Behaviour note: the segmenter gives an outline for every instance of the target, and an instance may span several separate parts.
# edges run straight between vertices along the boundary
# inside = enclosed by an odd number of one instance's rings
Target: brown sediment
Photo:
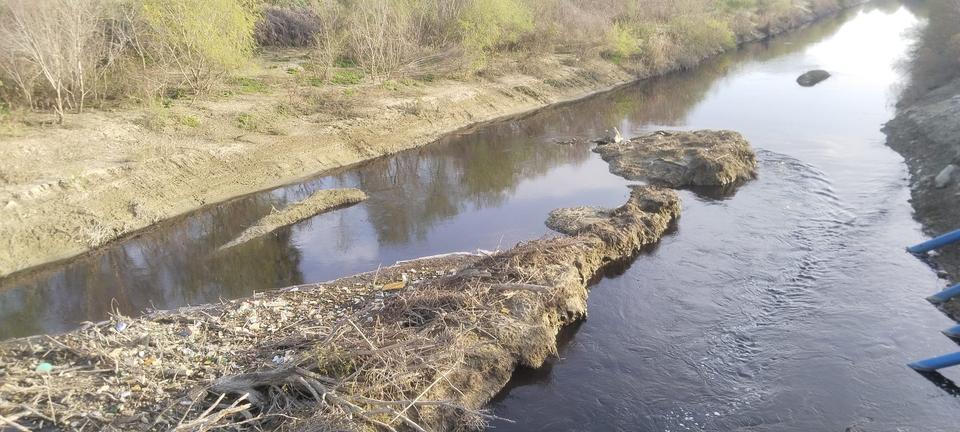
[[[626,204],[610,212],[609,217],[581,227],[579,235],[545,238],[523,243],[508,251],[482,256],[451,256],[415,261],[331,282],[299,286],[226,303],[154,313],[138,319],[120,317],[59,336],[39,336],[0,343],[0,417],[31,428],[119,430],[202,430],[232,424],[241,429],[263,428],[289,430],[374,429],[444,430],[480,427],[483,422],[482,406],[506,384],[516,366],[538,367],[556,351],[556,335],[560,327],[585,316],[588,285],[606,265],[633,257],[643,247],[657,241],[681,212],[675,191],[649,186],[635,186]],[[404,288],[385,292],[384,286]]]
[[[279,228],[293,224],[323,212],[364,201],[369,197],[362,191],[354,188],[341,188],[339,189],[331,189],[319,190],[303,200],[292,204],[282,209],[272,213],[262,218],[231,241],[221,246],[221,250],[237,246],[253,239],[267,234]]]
[[[731,131],[698,130],[689,132],[671,131],[660,131],[625,141],[598,146],[595,150],[610,166],[610,171],[629,180],[643,180],[672,187],[705,186],[725,186],[739,183],[756,177],[757,171],[756,157],[748,142],[741,134]]]

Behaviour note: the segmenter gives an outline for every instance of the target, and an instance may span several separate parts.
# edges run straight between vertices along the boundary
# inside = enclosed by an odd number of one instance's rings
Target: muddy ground
[[[915,218],[923,224],[925,232],[932,237],[960,228],[960,170],[953,168],[960,164],[960,78],[930,92],[907,106],[899,107],[897,116],[883,127],[888,137],[888,145],[904,157],[910,172],[911,203],[915,212]],[[950,245],[933,253],[929,259],[946,277],[955,282],[960,281],[960,246]],[[960,301],[954,300],[943,306],[944,310],[955,319],[960,320]]]
[[[289,76],[308,58],[305,52],[284,51],[265,54],[249,74],[255,81],[236,82],[220,96],[188,101],[168,101],[168,106],[145,107],[116,111],[100,111],[68,116],[64,127],[36,124],[0,124],[0,214],[0,276],[77,255],[170,218],[205,206],[388,154],[424,145],[460,128],[578,98],[635,80],[675,70],[679,64],[667,64],[663,69],[634,75],[608,61],[580,59],[573,55],[555,55],[537,58],[503,59],[492,70],[512,71],[463,81],[449,80],[314,86],[307,80]],[[760,39],[807,24],[836,9],[823,1],[798,6],[791,17],[775,25],[747,29],[739,36],[742,42]],[[863,2],[855,0],[844,2],[847,6]]]

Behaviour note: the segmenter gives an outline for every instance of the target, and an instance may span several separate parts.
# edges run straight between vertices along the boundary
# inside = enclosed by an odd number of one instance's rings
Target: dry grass
[[[610,219],[590,226],[576,237],[547,238],[521,244],[508,251],[481,257],[461,256],[424,259],[328,283],[300,286],[222,304],[164,312],[133,320],[116,314],[110,322],[89,325],[80,330],[56,337],[43,336],[0,343],[0,421],[32,428],[123,430],[205,430],[228,427],[238,430],[467,430],[481,427],[488,415],[481,408],[506,383],[517,365],[537,367],[556,352],[556,333],[560,326],[586,316],[587,285],[605,265],[631,257],[642,247],[656,241],[679,214],[679,199],[674,191],[638,186],[625,205],[613,211]],[[50,372],[43,371],[42,361],[54,366]]]
[[[250,63],[256,45],[308,48],[310,60],[324,81],[341,82],[334,74],[351,72],[333,68],[347,64],[361,68],[365,75],[347,75],[378,81],[399,77],[469,77],[495,67],[500,58],[515,56],[526,59],[566,52],[587,58],[602,57],[642,76],[690,66],[739,42],[791,28],[817,14],[841,7],[841,0],[645,0],[355,0],[346,5],[335,0],[271,1],[265,8],[260,1],[241,0],[120,2],[111,0],[48,0],[48,7],[33,7],[33,1],[11,0],[0,11],[0,98],[8,106],[55,111],[61,119],[66,111],[81,111],[90,100],[101,106],[109,101],[138,102],[189,89],[198,94],[218,88]]]

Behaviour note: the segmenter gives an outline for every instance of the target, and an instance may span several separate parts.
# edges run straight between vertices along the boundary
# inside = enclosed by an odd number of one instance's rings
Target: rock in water
[[[951,181],[954,173],[957,168],[957,166],[953,164],[948,165],[935,176],[934,180],[934,184],[936,188],[943,188],[947,186]]]
[[[731,131],[702,130],[689,132],[661,131],[615,144],[600,146],[594,149],[610,166],[610,171],[629,180],[644,180],[654,183],[673,187],[696,186],[724,186],[755,178],[757,167],[756,157],[748,142],[741,134]]]
[[[806,87],[810,87],[815,85],[825,80],[831,76],[831,74],[824,70],[812,70],[803,74],[797,78],[797,83],[802,86]]]

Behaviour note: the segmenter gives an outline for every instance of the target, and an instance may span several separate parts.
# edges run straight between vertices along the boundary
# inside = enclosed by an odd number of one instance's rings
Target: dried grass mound
[[[611,210],[598,207],[579,206],[581,207],[562,208],[556,209],[550,212],[545,223],[548,227],[555,231],[565,234],[572,235],[576,235],[583,229],[591,224],[607,220],[611,215]]]
[[[673,187],[704,186],[726,186],[755,178],[757,173],[756,156],[749,143],[741,134],[731,131],[700,130],[691,132],[661,131],[618,143],[598,146],[594,151],[610,164],[610,172],[630,180],[644,180],[655,184]]]
[[[556,352],[556,334],[561,326],[586,316],[587,287],[606,264],[628,259],[646,245],[657,241],[680,212],[679,199],[673,190],[636,186],[628,202],[581,230],[578,235],[534,240],[494,255],[424,259],[327,283],[299,286],[221,304],[157,313],[136,320],[115,316],[112,320],[60,336],[42,336],[0,343],[0,424],[7,427],[77,430],[207,430],[226,427],[235,430],[474,430],[482,427],[488,415],[481,409],[508,381],[517,365],[537,367]]]
[[[272,213],[258,220],[256,224],[243,231],[239,236],[222,246],[221,250],[237,246],[258,237],[265,235],[282,227],[287,226],[331,210],[365,201],[368,197],[363,191],[353,188],[319,190],[303,200],[290,205],[278,211]]]

